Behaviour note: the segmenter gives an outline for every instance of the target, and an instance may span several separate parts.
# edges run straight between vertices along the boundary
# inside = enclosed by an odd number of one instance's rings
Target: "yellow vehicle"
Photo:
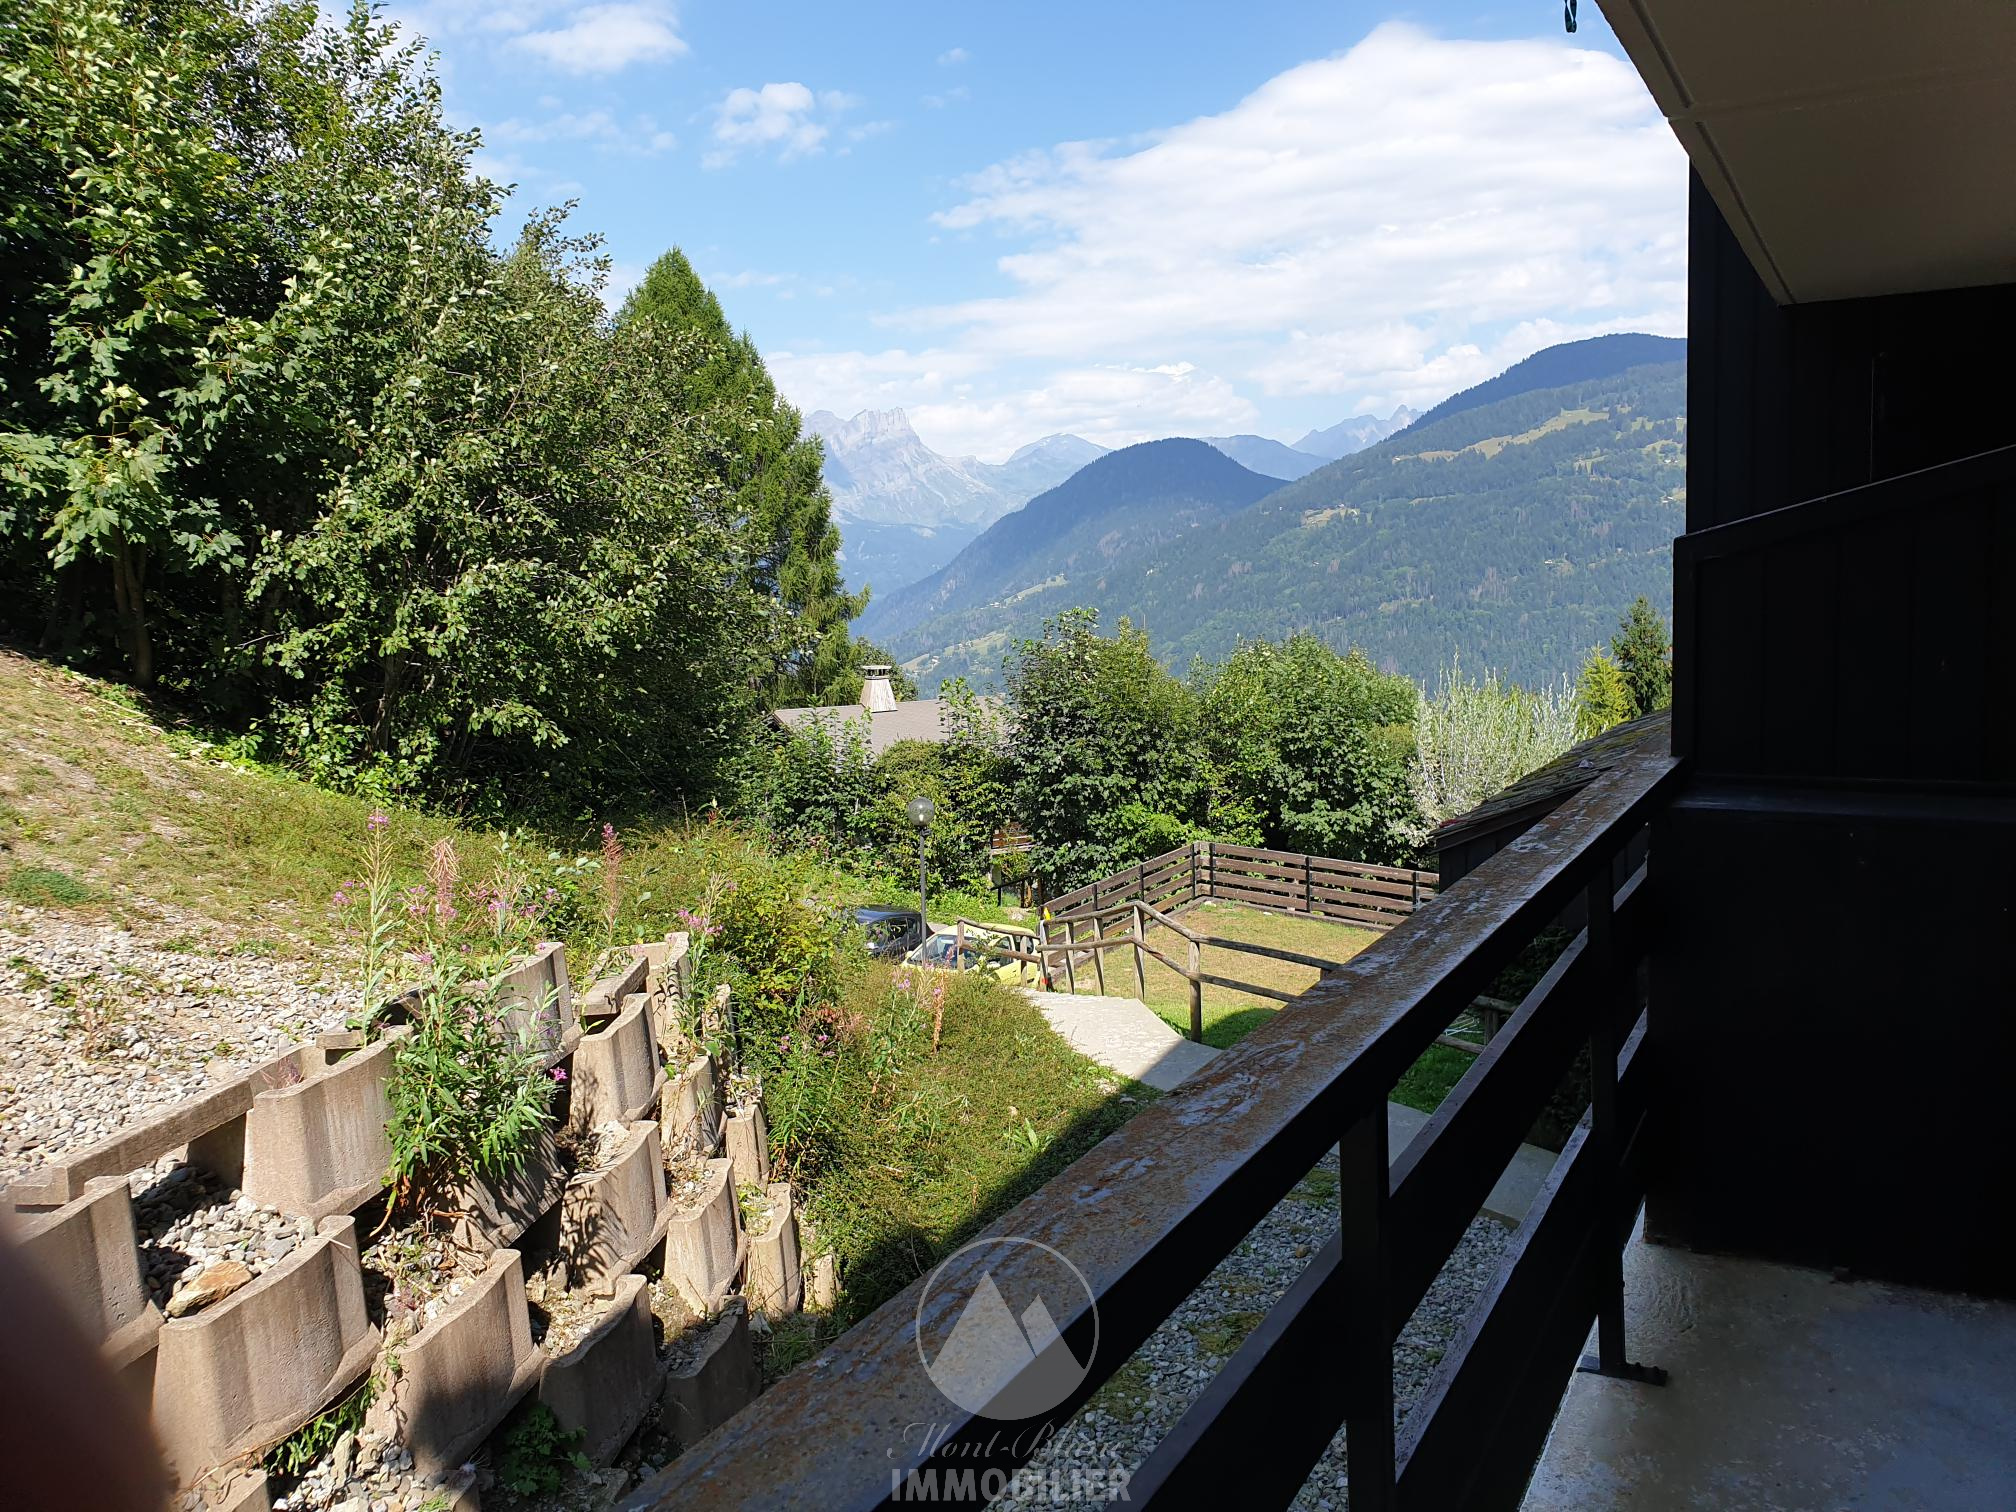
[[[950,926],[933,926],[931,934],[923,943],[904,956],[904,964],[942,970],[983,970],[1004,981],[1014,982],[1031,980],[1039,973],[1028,963],[1005,957],[1003,951],[1021,951],[1020,943],[1012,935],[969,925],[964,928],[962,950],[959,930]]]

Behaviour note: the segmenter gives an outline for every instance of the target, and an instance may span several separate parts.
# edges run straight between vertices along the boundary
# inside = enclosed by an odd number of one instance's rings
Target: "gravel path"
[[[1266,1218],[1028,1465],[1043,1478],[1036,1484],[1072,1486],[1074,1472],[1089,1472],[1077,1484],[1103,1486],[1114,1470],[1135,1471],[1338,1226],[1334,1152]],[[1511,1239],[1512,1230],[1491,1218],[1476,1220],[1394,1346],[1396,1419],[1401,1421],[1420,1395]],[[1307,1512],[1332,1512],[1348,1505],[1341,1430],[1293,1504]],[[992,1504],[1005,1512],[1048,1503],[1019,1500],[1011,1495]]]
[[[202,1089],[227,1070],[248,1068],[322,1029],[339,1026],[345,1014],[338,983],[318,976],[315,966],[212,953],[201,943],[182,949],[144,941],[125,929],[12,905],[0,905],[0,1186],[64,1151],[86,1146]]]

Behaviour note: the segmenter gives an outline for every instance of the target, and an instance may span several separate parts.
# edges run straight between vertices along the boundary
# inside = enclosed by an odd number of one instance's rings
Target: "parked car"
[[[871,958],[903,958],[924,941],[923,917],[917,910],[883,907],[861,907],[853,910],[854,923],[863,930]]]
[[[984,970],[1007,982],[1022,980],[1024,963],[1000,957],[999,952],[1018,948],[1010,936],[970,926],[965,929],[963,952],[960,948],[958,932],[954,927],[935,926],[931,936],[903,957],[906,964],[934,969],[955,970]]]

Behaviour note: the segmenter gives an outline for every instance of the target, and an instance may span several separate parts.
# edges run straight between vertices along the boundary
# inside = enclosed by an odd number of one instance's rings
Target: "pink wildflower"
[[[389,826],[389,817],[381,811],[372,813],[367,820],[367,828],[374,833],[381,831]]]
[[[568,1080],[567,1072],[562,1068],[557,1066],[552,1068],[550,1075],[555,1083],[564,1083]]]

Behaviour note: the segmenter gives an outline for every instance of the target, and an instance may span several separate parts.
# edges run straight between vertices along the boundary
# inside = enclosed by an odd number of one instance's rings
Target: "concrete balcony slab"
[[[1723,1512],[1954,1512],[2016,1505],[2016,1304],[1872,1282],[1837,1281],[1825,1273],[1734,1257],[1703,1255],[1644,1242],[1641,1232],[1625,1250],[1628,1357],[1671,1373],[1662,1388],[1579,1373],[1573,1378],[1524,1501],[1526,1512],[1678,1512],[1711,1507]]]

